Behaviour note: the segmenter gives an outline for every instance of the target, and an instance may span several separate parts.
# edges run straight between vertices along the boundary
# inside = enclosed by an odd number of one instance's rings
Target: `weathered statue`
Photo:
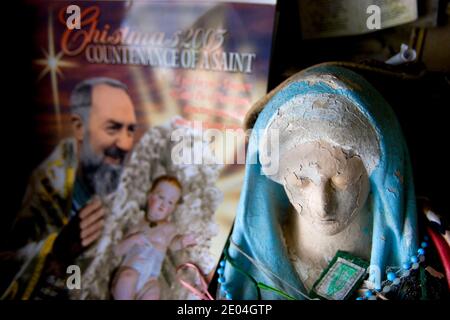
[[[234,299],[308,299],[313,298],[336,299],[404,299],[438,298],[446,289],[446,283],[425,260],[429,239],[419,234],[413,179],[408,151],[399,125],[391,108],[378,92],[363,78],[348,69],[330,65],[318,65],[295,75],[279,86],[253,107],[246,120],[247,128],[253,128],[249,143],[245,178],[234,228],[218,272],[220,287],[219,296]],[[425,293],[421,288],[432,288]]]

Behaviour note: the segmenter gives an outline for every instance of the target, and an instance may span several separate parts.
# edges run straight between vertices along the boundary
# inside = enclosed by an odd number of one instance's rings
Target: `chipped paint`
[[[397,177],[401,184],[405,183],[404,182],[404,178],[401,174],[399,170],[398,169],[395,173],[396,178]]]

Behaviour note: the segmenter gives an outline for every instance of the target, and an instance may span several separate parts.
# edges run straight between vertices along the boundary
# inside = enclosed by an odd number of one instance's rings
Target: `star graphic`
[[[38,65],[44,66],[44,69],[40,73],[38,77],[38,81],[42,79],[49,72],[53,78],[56,74],[63,78],[64,76],[62,72],[62,68],[76,67],[77,65],[76,63],[62,60],[63,53],[61,50],[58,54],[51,56],[45,49],[41,48],[42,52],[45,57],[44,59],[38,59],[33,62]]]
[[[48,27],[47,31],[48,35],[48,49],[46,50],[42,48],[41,49],[45,58],[35,60],[34,63],[41,66],[44,66],[44,68],[40,73],[38,77],[38,82],[42,79],[48,74],[50,74],[51,86],[54,107],[57,124],[58,135],[60,135],[62,131],[61,128],[61,117],[59,97],[58,86],[58,76],[63,77],[62,68],[72,68],[77,66],[77,64],[69,61],[62,60],[63,56],[63,52],[61,51],[55,55],[54,37],[53,24],[53,15],[51,10],[49,8],[48,23]]]

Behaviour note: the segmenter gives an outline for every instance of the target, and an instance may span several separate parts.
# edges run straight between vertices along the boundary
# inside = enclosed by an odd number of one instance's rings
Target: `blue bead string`
[[[219,274],[218,282],[220,287],[220,291],[222,295],[223,296],[228,300],[232,300],[232,296],[230,292],[227,290],[229,290],[226,284],[226,280],[224,276],[224,274],[225,260],[221,260],[223,261],[220,261],[218,270],[217,271],[218,276]]]
[[[405,278],[409,276],[412,270],[418,269],[421,262],[425,261],[425,256],[427,246],[428,248],[428,243],[429,237],[425,236],[420,248],[417,250],[417,254],[411,257],[409,262],[403,263],[402,268],[396,272],[389,271],[386,276],[387,280],[383,282],[386,284],[381,288],[379,290],[375,289],[368,289],[362,296],[358,296],[355,300],[376,300],[378,294],[384,294],[389,292],[393,286],[399,285],[401,283],[401,279]]]

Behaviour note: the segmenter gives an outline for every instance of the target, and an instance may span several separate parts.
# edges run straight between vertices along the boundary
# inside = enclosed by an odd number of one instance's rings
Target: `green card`
[[[365,261],[342,251],[338,251],[336,255],[321,275],[314,285],[310,295],[314,297],[317,297],[329,300],[343,300],[349,298],[352,294],[360,285],[366,274],[369,264]]]

